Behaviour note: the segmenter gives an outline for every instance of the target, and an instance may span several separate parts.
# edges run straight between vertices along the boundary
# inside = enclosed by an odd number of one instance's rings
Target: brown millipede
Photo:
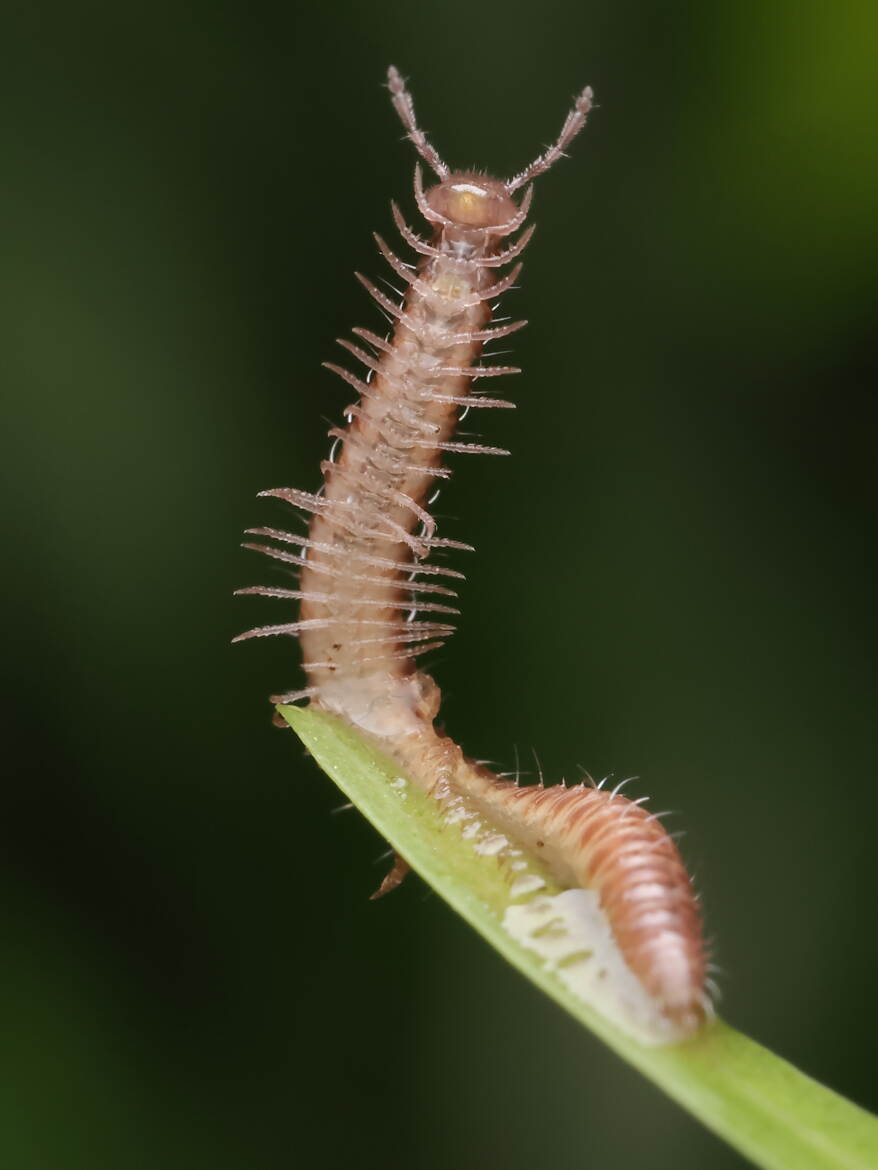
[[[333,451],[317,494],[284,487],[260,493],[286,502],[310,518],[307,536],[265,527],[247,533],[276,543],[245,545],[299,571],[297,589],[255,586],[238,591],[300,602],[299,619],[252,629],[235,640],[281,634],[301,639],[307,686],[273,698],[277,704],[303,699],[343,718],[374,739],[412,781],[441,802],[448,823],[465,824],[476,849],[508,863],[512,894],[527,900],[510,908],[507,927],[556,964],[560,977],[575,981],[603,928],[618,961],[607,959],[600,976],[612,969],[633,1030],[655,1043],[695,1032],[709,1013],[700,913],[687,872],[672,838],[640,802],[594,786],[518,787],[468,760],[456,744],[433,729],[441,694],[430,676],[416,668],[416,657],[438,647],[451,631],[458,571],[428,561],[433,550],[470,547],[438,536],[428,507],[447,452],[506,454],[502,449],[453,439],[462,409],[512,407],[475,389],[476,380],[519,371],[478,362],[485,344],[522,328],[524,321],[492,323],[492,303],[516,282],[532,226],[511,242],[528,217],[533,179],[553,166],[585,124],[593,100],[590,87],[578,96],[555,143],[510,181],[449,169],[416,123],[412,100],[399,73],[392,66],[387,76],[393,103],[417,152],[439,181],[425,189],[419,163],[415,171],[415,201],[432,234],[428,241],[417,235],[393,203],[395,225],[418,258],[414,266],[396,256],[380,236],[378,248],[406,289],[397,302],[357,274],[389,322],[386,338],[363,328],[353,332],[369,349],[343,339],[340,344],[366,368],[364,378],[327,362],[356,392],[359,400],[345,408],[346,429],[332,428]],[[520,847],[538,851],[562,893],[550,898],[540,877],[524,873]],[[381,891],[400,881],[407,867],[398,860]],[[504,277],[497,268],[514,264]]]

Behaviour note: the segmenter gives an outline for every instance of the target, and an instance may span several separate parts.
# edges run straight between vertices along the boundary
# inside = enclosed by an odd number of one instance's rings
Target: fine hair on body
[[[458,745],[433,727],[440,705],[440,689],[416,661],[451,634],[460,572],[430,559],[435,551],[470,547],[439,535],[429,508],[439,481],[448,477],[447,454],[508,454],[498,448],[454,439],[463,411],[509,409],[515,404],[481,389],[486,380],[520,371],[480,360],[485,345],[519,330],[526,322],[495,318],[497,300],[517,282],[533,227],[526,226],[534,180],[557,162],[584,126],[594,101],[590,87],[579,93],[555,142],[509,181],[448,167],[418,125],[410,93],[393,66],[387,76],[393,104],[422,162],[435,174],[436,183],[425,185],[420,161],[415,169],[414,198],[428,235],[416,234],[394,202],[393,219],[415,262],[400,259],[379,236],[375,240],[403,290],[395,298],[357,274],[388,322],[381,334],[359,327],[339,343],[365,368],[360,375],[326,362],[354,391],[357,399],[344,409],[345,426],[332,428],[333,452],[321,466],[324,483],[316,493],[280,487],[259,494],[284,501],[309,521],[305,534],[265,527],[248,530],[248,546],[298,571],[297,588],[253,586],[238,592],[299,602],[297,619],[250,630],[237,640],[283,634],[300,639],[307,685],[272,697],[280,705],[304,699],[356,727],[397,763],[411,781],[449,807],[460,804],[539,856],[559,884],[594,892],[624,962],[661,1018],[664,1038],[681,1039],[700,1028],[710,1013],[700,909],[675,841],[640,802],[592,785],[519,787],[469,760]],[[407,868],[400,858],[379,892],[398,884]]]

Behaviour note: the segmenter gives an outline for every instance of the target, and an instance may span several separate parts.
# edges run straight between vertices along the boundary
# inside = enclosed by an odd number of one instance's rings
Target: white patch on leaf
[[[502,922],[509,935],[527,949],[536,953],[576,997],[640,1043],[651,1046],[670,1043],[680,1038],[674,1024],[666,1018],[625,962],[613,936],[595,890],[569,889],[558,894],[539,896],[524,904],[509,905]]]

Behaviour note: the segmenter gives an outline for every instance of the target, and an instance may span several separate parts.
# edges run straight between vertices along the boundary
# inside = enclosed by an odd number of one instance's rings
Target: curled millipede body
[[[245,545],[299,571],[296,589],[255,586],[239,591],[300,602],[297,620],[250,629],[241,639],[279,634],[300,639],[308,685],[272,699],[284,704],[304,698],[356,726],[399,763],[411,780],[442,802],[450,822],[471,821],[475,838],[509,864],[513,888],[536,898],[530,909],[554,917],[554,904],[538,893],[541,879],[515,879],[520,847],[538,855],[559,887],[592,895],[624,973],[641,998],[639,1033],[659,1043],[695,1032],[709,1012],[699,908],[688,875],[673,840],[640,803],[595,787],[517,787],[467,760],[458,746],[433,728],[441,694],[433,679],[416,667],[416,657],[439,646],[450,633],[459,572],[429,561],[433,550],[470,547],[438,536],[427,505],[449,453],[507,454],[495,448],[453,438],[462,410],[510,408],[513,403],[482,393],[478,381],[518,370],[479,361],[485,344],[515,332],[525,321],[491,323],[493,303],[517,282],[523,252],[534,229],[525,227],[534,178],[554,164],[584,125],[593,100],[590,88],[580,93],[555,144],[510,181],[449,169],[416,123],[411,97],[393,67],[387,77],[394,105],[413,144],[439,181],[425,189],[419,164],[415,173],[415,200],[430,235],[422,239],[392,204],[396,227],[418,258],[414,265],[399,258],[379,236],[378,248],[406,289],[397,301],[359,277],[390,323],[386,338],[364,328],[353,332],[367,347],[342,339],[341,344],[365,369],[363,377],[327,363],[358,395],[344,411],[348,426],[331,430],[334,455],[322,465],[324,481],[317,494],[284,487],[260,493],[285,502],[310,519],[306,536],[270,527],[249,530],[261,540]],[[381,892],[400,881],[405,867],[398,865]],[[568,966],[582,955],[567,953]]]
[[[626,963],[673,1029],[685,1035],[698,1027],[709,1007],[704,992],[706,969],[699,911],[685,866],[674,843],[656,816],[649,814],[640,803],[593,786],[534,788],[500,783],[482,797],[494,823],[543,856],[554,875],[568,887],[594,890],[609,921],[617,944]]]

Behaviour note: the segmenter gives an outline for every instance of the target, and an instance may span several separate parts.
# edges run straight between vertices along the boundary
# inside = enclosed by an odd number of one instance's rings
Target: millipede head
[[[474,173],[455,172],[426,192],[426,200],[431,209],[444,220],[460,227],[483,229],[503,226],[515,217],[518,207],[511,198],[504,182]]]

